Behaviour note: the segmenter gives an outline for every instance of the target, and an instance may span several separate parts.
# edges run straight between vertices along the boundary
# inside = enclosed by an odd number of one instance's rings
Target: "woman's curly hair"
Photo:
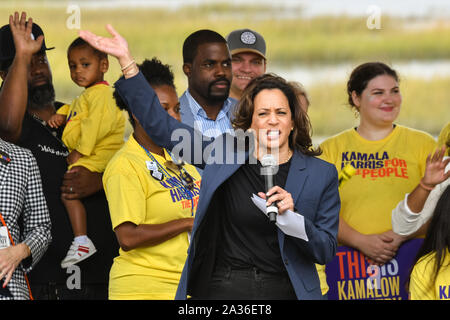
[[[265,89],[277,89],[281,90],[288,100],[294,126],[293,130],[289,136],[289,145],[292,149],[297,150],[306,155],[313,156],[317,156],[321,154],[320,148],[314,149],[312,143],[311,135],[312,129],[309,117],[300,105],[294,89],[286,80],[272,73],[268,73],[254,79],[247,86],[242,95],[241,99],[235,109],[232,122],[234,129],[241,129],[246,132],[251,126],[254,109],[254,99],[258,93]]]
[[[147,81],[152,87],[156,87],[164,85],[167,85],[175,89],[174,79],[174,75],[169,65],[163,64],[160,60],[155,57],[154,56],[151,60],[145,59],[142,63],[137,65],[139,69],[142,73]],[[113,95],[120,110],[124,110],[128,111],[130,123],[131,123],[133,127],[135,126],[133,118],[130,111],[128,107],[118,93],[117,90],[114,90]]]

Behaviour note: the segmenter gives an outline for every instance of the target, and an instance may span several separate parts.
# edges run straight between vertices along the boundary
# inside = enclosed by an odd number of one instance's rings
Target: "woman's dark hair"
[[[423,243],[417,254],[414,265],[423,257],[430,253],[434,252],[436,254],[435,259],[436,262],[433,281],[435,281],[438,273],[443,265],[444,260],[446,256],[447,250],[450,250],[450,186],[449,184],[442,194],[437,203],[434,211]]]
[[[151,60],[145,59],[142,63],[137,65],[140,70],[149,84],[153,87],[159,87],[157,86],[167,85],[175,89],[174,76],[170,66],[168,64],[164,64],[159,60],[155,56]],[[131,112],[116,90],[114,90],[113,95],[116,101],[117,106],[122,110],[127,110],[129,115],[129,120],[134,128],[135,124]]]
[[[312,147],[311,133],[312,129],[308,116],[301,107],[294,89],[286,80],[274,74],[268,73],[254,79],[248,84],[242,95],[241,99],[235,109],[233,120],[233,125],[234,129],[241,129],[246,132],[251,126],[254,109],[254,99],[258,93],[265,89],[277,89],[281,90],[288,100],[294,124],[294,128],[289,137],[289,145],[292,149],[301,151],[304,154],[311,156],[317,156],[321,154],[320,148],[316,149]]]
[[[347,87],[348,101],[351,107],[355,107],[352,97],[353,90],[359,97],[367,86],[370,80],[380,75],[388,75],[394,78],[398,83],[399,79],[398,76],[395,70],[394,70],[385,64],[380,62],[368,62],[358,66],[353,70],[347,83]]]

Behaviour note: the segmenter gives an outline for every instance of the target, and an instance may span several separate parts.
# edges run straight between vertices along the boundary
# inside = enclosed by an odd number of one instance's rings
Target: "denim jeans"
[[[256,268],[244,269],[232,269],[229,267],[215,269],[209,284],[209,294],[205,297],[195,297],[198,299],[223,300],[297,300],[297,297],[287,274],[267,273]]]

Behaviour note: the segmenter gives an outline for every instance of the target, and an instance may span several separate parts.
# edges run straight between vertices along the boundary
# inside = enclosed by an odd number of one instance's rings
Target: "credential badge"
[[[155,161],[146,161],[146,165],[148,170],[149,170],[152,177],[159,181],[162,181],[164,177],[164,175],[159,169]]]

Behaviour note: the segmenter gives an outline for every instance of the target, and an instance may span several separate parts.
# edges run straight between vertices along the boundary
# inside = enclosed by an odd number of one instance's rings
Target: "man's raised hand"
[[[15,12],[14,15],[10,15],[9,19],[9,23],[13,37],[16,52],[16,56],[19,55],[24,55],[31,56],[37,52],[41,49],[44,37],[45,36],[41,35],[36,39],[31,38],[32,26],[32,17],[27,20],[25,11],[21,13],[20,18],[18,12]]]

